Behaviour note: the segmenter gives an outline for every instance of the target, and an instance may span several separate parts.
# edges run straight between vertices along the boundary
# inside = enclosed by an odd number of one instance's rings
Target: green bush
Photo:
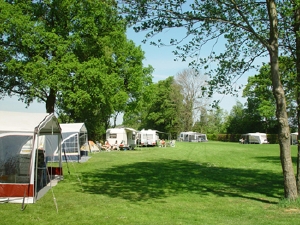
[[[278,144],[279,142],[278,138],[278,134],[267,134],[267,138],[269,143],[272,144]]]

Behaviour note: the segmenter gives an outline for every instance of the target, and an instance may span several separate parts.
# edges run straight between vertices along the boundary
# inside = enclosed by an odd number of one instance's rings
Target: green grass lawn
[[[64,179],[35,204],[28,204],[23,212],[20,204],[0,204],[1,224],[98,224],[163,225],[222,224],[226,225],[259,224],[299,224],[300,218],[300,207],[295,204],[285,206],[281,200],[283,196],[283,180],[279,156],[279,145],[243,145],[236,143],[211,142],[203,143],[191,143],[177,142],[175,148],[142,148],[141,150],[129,151],[102,152],[92,154],[90,159],[84,163],[72,163],[64,164]],[[292,145],[292,154],[296,163],[296,147]]]

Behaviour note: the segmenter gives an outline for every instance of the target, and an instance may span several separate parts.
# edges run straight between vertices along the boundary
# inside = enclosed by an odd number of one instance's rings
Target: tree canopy
[[[249,115],[256,115],[257,120],[253,117],[251,120],[251,123],[256,123],[253,121],[265,121],[268,125],[267,130],[271,133],[278,133],[278,127],[276,121],[276,102],[274,96],[272,95],[272,91],[271,72],[269,64],[264,64],[260,69],[258,74],[248,77],[248,82],[243,90],[243,97],[247,97],[247,112]],[[295,65],[292,59],[287,57],[279,57],[279,68],[281,72],[281,81],[284,88],[287,102],[287,112],[289,116],[289,124],[291,128],[295,131],[297,127],[296,98],[296,89],[294,88],[296,85],[296,70]]]
[[[0,76],[0,88],[3,95],[16,95],[28,105],[35,99],[40,102],[45,102],[46,112],[55,112],[59,115],[62,122],[86,122],[91,138],[100,133],[104,133],[112,115],[132,109],[137,103],[143,92],[143,86],[151,82],[151,66],[147,68],[143,67],[144,52],[126,37],[126,25],[119,15],[114,1],[83,1],[77,0],[57,1],[30,1],[26,0],[10,1],[0,1],[0,29],[2,34],[0,44],[1,65]]]
[[[137,129],[153,129],[162,132],[170,134],[175,138],[176,138],[182,127],[181,124],[181,118],[182,114],[179,112],[182,112],[183,100],[182,96],[179,90],[179,86],[175,83],[173,77],[169,77],[165,80],[162,80],[149,86],[147,92],[148,94],[144,96],[143,101],[139,103],[141,103],[140,111],[136,112],[136,114],[132,114],[130,111],[124,115],[124,124],[134,127]]]

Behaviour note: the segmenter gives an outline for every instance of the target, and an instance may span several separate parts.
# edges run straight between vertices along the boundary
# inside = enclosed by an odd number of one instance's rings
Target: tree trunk
[[[46,106],[46,112],[49,113],[54,113],[55,104],[56,100],[56,92],[52,89],[50,89],[50,92],[48,96],[47,95]]]
[[[296,38],[296,62],[297,82],[296,88],[297,98],[297,106],[298,104],[297,111],[297,120],[298,130],[298,134],[300,134],[300,85],[299,87],[300,81],[300,37],[298,33],[299,33],[300,29],[300,8],[298,7],[294,12],[294,30]],[[297,164],[297,175],[296,179],[297,185],[298,194],[300,194],[300,148],[299,139],[300,135],[298,135],[298,145]]]
[[[289,199],[294,200],[298,197],[297,189],[296,180],[293,169],[291,154],[290,143],[290,132],[288,122],[288,117],[286,111],[286,101],[284,91],[281,83],[279,70],[278,53],[278,29],[277,12],[276,7],[275,0],[267,0],[268,13],[270,22],[270,35],[268,49],[270,57],[273,94],[276,100],[276,115],[279,125],[279,136],[280,156],[283,174],[284,180],[284,188],[285,198]]]
[[[274,53],[270,53],[271,61],[271,68],[273,88],[273,93],[275,97],[276,101],[276,116],[279,122],[279,134],[280,156],[283,173],[284,179],[284,186],[285,198],[295,200],[297,197],[297,190],[296,181],[293,169],[291,154],[290,145],[290,132],[288,122],[288,117],[286,111],[286,102],[283,88],[281,84],[279,73],[278,64],[278,54]]]

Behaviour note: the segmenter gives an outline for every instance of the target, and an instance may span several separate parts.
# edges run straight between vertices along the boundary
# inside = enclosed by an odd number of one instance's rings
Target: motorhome
[[[137,144],[140,146],[157,146],[159,138],[158,131],[149,129],[147,130],[143,129],[138,133]]]
[[[135,129],[129,128],[108,128],[106,132],[106,140],[111,144],[109,145],[113,145],[117,144],[119,146],[120,150],[133,150],[136,146],[136,138],[137,132]]]

